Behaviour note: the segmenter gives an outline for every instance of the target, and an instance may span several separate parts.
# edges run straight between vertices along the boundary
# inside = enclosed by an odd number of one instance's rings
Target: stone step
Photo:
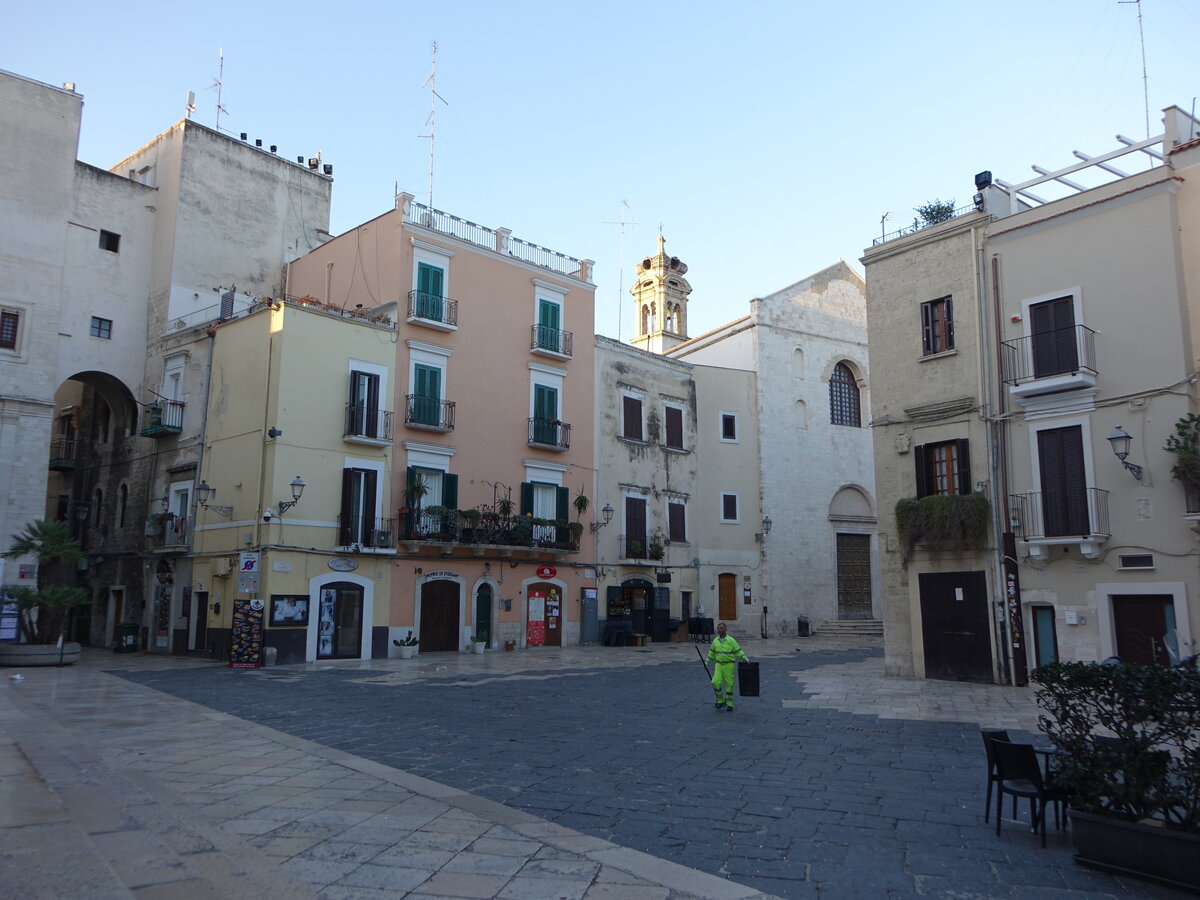
[[[812,628],[813,633],[829,636],[862,636],[883,637],[883,626],[881,620],[873,619],[860,619],[858,620],[832,620],[814,624]]]

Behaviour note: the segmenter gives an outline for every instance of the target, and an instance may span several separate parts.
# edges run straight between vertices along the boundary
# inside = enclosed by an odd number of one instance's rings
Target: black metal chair
[[[996,740],[1008,742],[1010,738],[1006,730],[985,728],[980,730],[985,748],[987,767],[987,780],[985,806],[985,824],[989,819],[993,788],[998,782],[998,777],[992,742]],[[1016,815],[1016,800],[1014,796],[1014,819]]]
[[[992,738],[992,746],[998,774],[996,808],[997,819],[996,834],[1000,835],[1002,797],[1006,793],[1016,798],[1028,798],[1030,802],[1031,820],[1031,831],[1040,832],[1042,847],[1046,847],[1046,829],[1045,816],[1047,804],[1055,803],[1056,827],[1062,830],[1065,819],[1062,815],[1061,805],[1067,801],[1066,793],[1054,785],[1045,782],[1033,745],[1000,741]]]

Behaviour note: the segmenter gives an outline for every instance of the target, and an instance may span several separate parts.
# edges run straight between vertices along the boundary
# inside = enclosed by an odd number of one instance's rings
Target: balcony
[[[573,355],[573,333],[544,325],[536,324],[531,327],[531,352],[557,359],[570,359]]]
[[[348,442],[379,446],[389,446],[393,441],[393,413],[364,405],[347,404],[343,439]]]
[[[182,401],[167,400],[157,400],[143,409],[143,425],[139,432],[141,436],[159,438],[181,434],[184,405]]]
[[[522,555],[531,559],[552,552],[556,558],[565,558],[566,554],[579,552],[579,538],[568,522],[517,515],[506,516],[478,509],[458,510],[435,506],[427,508],[401,511],[401,541],[405,543],[407,552],[419,552],[425,548],[445,556],[453,555],[456,549],[468,551],[474,556],[509,558]]]
[[[445,432],[453,431],[455,426],[455,402],[411,394],[405,396],[405,425],[411,428],[430,431]]]
[[[556,419],[536,417],[529,417],[528,422],[528,444],[534,446],[557,451],[568,451],[570,446],[570,432],[571,426]]]
[[[1002,376],[1012,395],[1020,400],[1043,395],[1096,387],[1095,348],[1095,331],[1080,324],[1002,342]]]
[[[152,515],[147,522],[147,535],[150,539],[150,544],[157,548],[179,548],[189,546],[190,519],[165,513]]]
[[[1090,559],[1101,558],[1103,543],[1111,536],[1108,508],[1108,490],[1088,487],[1078,491],[1064,491],[1048,492],[1032,491],[1009,496],[1010,525],[1019,540],[1028,542],[1030,557],[1041,560],[1048,559],[1052,547],[1077,546],[1082,555]]]
[[[457,317],[458,301],[425,291],[414,290],[409,292],[407,322],[432,328],[440,331],[449,332],[457,330]]]
[[[394,549],[396,541],[395,518],[372,518],[360,516],[338,516],[338,545],[342,547],[353,547],[370,549],[389,550]]]
[[[52,441],[50,446],[49,467],[50,471],[71,471],[75,470],[76,450],[76,440],[67,438],[59,438]]]

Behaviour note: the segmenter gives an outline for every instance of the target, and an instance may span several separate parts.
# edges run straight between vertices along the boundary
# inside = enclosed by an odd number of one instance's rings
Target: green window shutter
[[[418,285],[415,311],[418,317],[442,321],[444,273],[442,269],[423,263],[418,263]]]
[[[569,517],[569,489],[565,487],[556,487],[556,518],[561,521],[566,521]]]
[[[415,392],[413,402],[413,421],[423,425],[440,425],[440,368],[418,364],[414,368]]]
[[[533,499],[534,487],[531,482],[522,482],[520,486],[520,504],[519,511],[521,515],[532,514],[533,510]]]
[[[558,304],[545,300],[539,300],[538,323],[538,347],[556,352],[560,351],[560,308]]]
[[[444,473],[442,476],[442,501],[441,505],[449,509],[458,509],[458,477],[456,474]]]

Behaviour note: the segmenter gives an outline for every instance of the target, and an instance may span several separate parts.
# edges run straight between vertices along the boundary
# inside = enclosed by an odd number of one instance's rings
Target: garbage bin
[[[139,627],[138,623],[117,623],[114,627],[114,653],[131,653],[137,651]]]
[[[805,616],[799,616],[797,620],[797,633],[798,637],[810,637],[809,619]]]
[[[739,694],[745,697],[756,697],[760,695],[759,662],[740,661],[737,666]]]

